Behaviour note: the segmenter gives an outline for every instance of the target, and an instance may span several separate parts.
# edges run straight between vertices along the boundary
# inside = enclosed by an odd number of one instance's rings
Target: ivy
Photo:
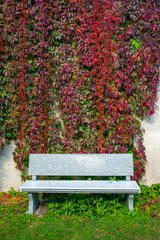
[[[134,156],[135,175],[134,179],[138,179],[144,172],[146,158],[143,143],[143,131],[141,127],[141,120],[146,116],[150,117],[154,113],[156,106],[158,79],[158,7],[155,1],[151,0],[141,1],[130,1],[96,0],[92,1],[84,0],[61,0],[53,1],[49,0],[21,1],[6,0],[2,3],[0,32],[1,36],[0,49],[1,53],[2,93],[1,123],[2,127],[0,139],[2,145],[7,141],[14,138],[16,146],[14,154],[14,159],[23,176],[28,165],[28,159],[29,153],[119,153],[132,152]]]

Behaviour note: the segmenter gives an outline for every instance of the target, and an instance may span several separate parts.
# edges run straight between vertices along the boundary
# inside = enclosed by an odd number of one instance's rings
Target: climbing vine
[[[22,1],[4,0],[1,6],[1,15],[3,20],[0,29],[1,38],[0,47],[2,63],[1,65],[2,95],[1,121],[2,125],[1,136],[1,145],[10,139],[14,139],[16,146],[14,154],[14,159],[23,176],[28,165],[28,159],[29,153],[117,153],[133,152],[134,156],[135,176],[136,181],[143,174],[146,158],[143,143],[143,132],[140,121],[146,116],[150,117],[154,113],[156,106],[158,79],[158,6],[154,0],[138,1],[134,0],[130,1],[96,0],[92,1],[84,0],[60,0],[54,1],[48,0]]]

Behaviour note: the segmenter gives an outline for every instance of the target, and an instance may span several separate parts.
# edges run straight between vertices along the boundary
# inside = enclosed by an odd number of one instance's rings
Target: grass
[[[134,212],[129,212],[126,205],[126,198],[122,195],[118,195],[76,194],[53,194],[42,196],[45,200],[43,203],[47,209],[45,214],[41,217],[35,214],[31,215],[25,214],[28,207],[28,199],[27,194],[17,192],[12,189],[8,193],[0,192],[0,239],[7,240],[18,239],[52,239],[57,240],[64,239],[79,239],[83,240],[98,239],[106,240],[113,239],[146,239],[144,240],[151,239],[160,240],[160,184],[156,184],[151,187],[141,186],[142,193],[135,196],[135,200],[134,204],[135,208]]]
[[[119,219],[118,216],[92,220],[81,220],[77,221],[69,219],[67,220],[56,221],[52,218],[46,220],[42,218],[34,217],[33,216],[22,222],[19,217],[16,221],[12,222],[3,220],[4,221],[0,221],[1,226],[1,234],[0,238],[8,240],[13,239],[22,239],[26,240],[31,239],[106,239],[104,240],[113,239],[153,239],[157,240],[160,235],[159,223],[157,219],[154,219],[150,217],[139,216],[133,217],[123,217]]]

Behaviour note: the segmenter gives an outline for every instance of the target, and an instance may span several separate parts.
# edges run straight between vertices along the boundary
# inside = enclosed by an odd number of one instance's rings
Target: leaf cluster
[[[146,158],[143,143],[143,132],[140,121],[146,116],[150,117],[154,112],[156,107],[158,80],[158,7],[154,0],[138,1],[89,0],[50,1],[52,0],[20,1],[7,0],[2,2],[0,16],[2,23],[0,27],[0,49],[2,62],[0,66],[2,84],[1,99],[2,106],[0,122],[2,126],[0,133],[0,148],[4,147],[4,143],[11,139],[15,140],[16,148],[14,154],[14,159],[18,167],[22,172],[22,178],[25,178],[25,172],[28,165],[29,153],[126,153],[130,152],[134,154],[134,161],[135,171],[134,180],[140,178],[144,172]]]

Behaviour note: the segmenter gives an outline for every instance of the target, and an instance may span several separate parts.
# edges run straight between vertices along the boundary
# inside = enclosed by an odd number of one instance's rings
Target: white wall
[[[8,191],[12,187],[16,190],[18,190],[22,184],[20,176],[20,171],[15,168],[15,163],[13,160],[13,156],[12,154],[14,150],[14,146],[15,147],[13,142],[11,142],[11,144],[5,147],[4,151],[0,154],[0,191]]]
[[[146,171],[145,175],[142,179],[141,183],[149,186],[156,183],[160,183],[160,90],[158,93],[158,99],[159,99],[157,103],[158,108],[154,114],[150,119],[146,119],[142,122],[142,126],[145,130],[144,137],[144,145],[146,150],[147,160],[146,167]]]

